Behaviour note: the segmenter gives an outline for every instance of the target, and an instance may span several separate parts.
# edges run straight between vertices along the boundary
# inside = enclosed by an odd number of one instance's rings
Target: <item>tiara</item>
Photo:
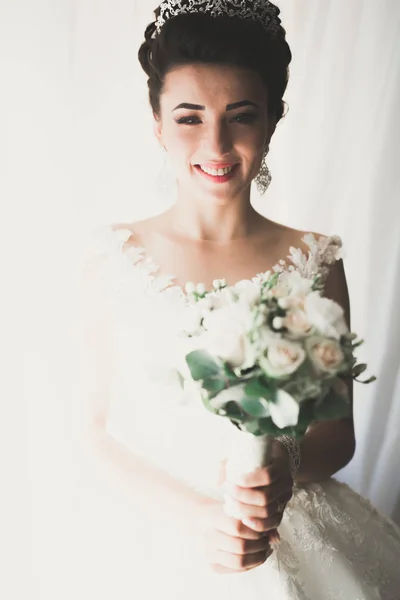
[[[155,22],[156,30],[153,36],[160,33],[161,29],[165,22],[180,14],[199,13],[207,14],[212,17],[225,16],[251,20],[260,22],[266,30],[272,33],[276,33],[280,29],[281,21],[278,15],[280,11],[277,7],[267,0],[253,0],[250,7],[248,0],[164,0],[159,7],[159,16]]]

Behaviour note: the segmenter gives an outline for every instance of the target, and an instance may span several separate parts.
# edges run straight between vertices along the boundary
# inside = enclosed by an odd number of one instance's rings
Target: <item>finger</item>
[[[262,535],[246,525],[240,520],[236,519],[233,517],[227,517],[216,526],[216,530],[229,535],[242,538],[248,540],[254,540],[259,539]]]
[[[248,540],[241,538],[228,535],[218,531],[213,535],[213,543],[218,549],[229,553],[241,555],[248,554],[253,554],[264,550],[266,551],[271,549],[269,537],[258,537],[258,539],[252,540]]]
[[[280,480],[273,484],[256,488],[242,487],[237,485],[229,484],[226,488],[231,498],[245,504],[248,504],[261,507],[269,505],[275,502],[279,498],[285,494],[290,494],[291,498],[293,488],[292,484],[283,482]]]
[[[282,512],[281,506],[286,507],[286,505],[289,500],[288,494],[285,494],[272,503],[265,506],[254,506],[256,505],[242,503],[228,497],[229,503],[229,509],[237,518],[244,519],[250,519],[254,518],[259,519],[267,519],[272,517],[277,513]]]
[[[211,569],[216,573],[221,574],[231,574],[241,572],[248,571],[259,566],[265,562],[271,555],[273,552],[272,548],[267,554],[266,558],[262,560],[258,563],[251,565],[251,566],[244,569],[236,570],[238,569],[232,569],[216,563],[212,563],[211,565]]]
[[[245,519],[243,520],[246,525],[250,528],[259,533],[267,532],[272,529],[276,529],[280,524],[282,520],[283,513],[275,513],[273,516],[266,519],[256,519],[258,518]]]
[[[232,483],[242,487],[251,487],[249,488],[267,486],[272,484],[277,480],[281,478],[281,474],[279,469],[277,469],[273,464],[266,467],[260,468],[250,473],[244,474],[237,474],[234,478],[229,480]]]
[[[267,551],[264,550],[257,553],[252,554],[240,555],[228,553],[223,551],[217,550],[215,554],[214,563],[219,564],[225,567],[238,571],[243,571],[254,567],[264,563],[271,554],[271,550]]]

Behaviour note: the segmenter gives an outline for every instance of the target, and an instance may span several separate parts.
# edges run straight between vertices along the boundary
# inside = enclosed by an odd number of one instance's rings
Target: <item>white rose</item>
[[[311,337],[306,342],[306,346],[311,360],[315,367],[320,371],[333,374],[338,372],[339,369],[343,363],[345,358],[344,354],[336,340],[326,339],[319,337]]]
[[[206,331],[202,338],[205,344],[205,349],[211,354],[218,357],[229,364],[233,368],[238,368],[245,369],[254,366],[256,359],[256,354],[254,345],[249,341],[247,333],[252,325],[253,319],[249,306],[242,306],[237,303],[235,303],[213,311],[205,315],[203,325]]]
[[[259,361],[261,367],[265,373],[271,377],[278,378],[287,376],[295,372],[305,360],[306,354],[301,345],[281,338],[279,339],[271,340],[270,344]]]
[[[283,319],[283,326],[287,328],[289,336],[294,339],[299,339],[303,338],[312,334],[314,330],[314,326],[310,321],[306,313],[302,310],[296,307],[295,309],[288,311],[286,315]]]
[[[304,304],[304,310],[308,318],[322,336],[332,337],[339,340],[341,335],[348,332],[348,328],[345,321],[343,308],[335,302],[327,298],[321,296],[319,292],[316,291],[309,294],[306,298]]]

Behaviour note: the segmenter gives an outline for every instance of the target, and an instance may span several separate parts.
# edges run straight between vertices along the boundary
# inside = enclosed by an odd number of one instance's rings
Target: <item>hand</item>
[[[267,532],[275,529],[280,525],[286,505],[292,497],[294,483],[291,475],[289,455],[280,442],[275,441],[273,457],[268,466],[258,469],[252,473],[239,477],[233,482],[229,482],[228,488],[229,501],[236,514],[243,515],[243,521],[245,525],[257,532]]]
[[[216,573],[227,574],[248,571],[264,563],[272,553],[269,536],[255,531],[245,525],[241,521],[225,515],[222,502],[210,499],[203,503],[200,524],[202,531],[204,544],[203,549],[203,555],[208,566]]]

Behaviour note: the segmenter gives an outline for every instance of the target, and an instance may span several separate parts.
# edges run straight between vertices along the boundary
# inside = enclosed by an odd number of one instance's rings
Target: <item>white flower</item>
[[[192,282],[187,282],[185,286],[185,290],[187,294],[191,294],[195,291],[196,287],[194,283]]]
[[[298,402],[288,393],[284,390],[280,389],[277,392],[275,400],[268,403],[272,420],[280,428],[297,425],[298,421],[300,407]]]
[[[249,306],[233,303],[213,311],[205,315],[203,325],[206,331],[202,337],[205,348],[210,354],[218,357],[229,364],[231,367],[245,369],[254,366],[256,359],[256,353],[255,348],[248,338],[248,332],[252,326],[254,318],[252,314]]]
[[[280,329],[282,328],[284,324],[284,320],[280,317],[275,317],[273,320],[272,324],[275,329]]]
[[[300,344],[280,338],[280,339],[271,340],[270,344],[265,351],[263,356],[259,360],[260,365],[264,372],[271,377],[277,378],[284,377],[293,373],[297,370],[304,361],[306,357],[306,353]]]
[[[345,359],[344,354],[336,340],[328,339],[318,336],[310,338],[306,341],[306,346],[311,360],[313,364],[317,369],[319,371],[332,374],[337,373]]]
[[[252,307],[260,301],[261,295],[261,289],[260,285],[256,282],[249,280],[241,280],[234,285],[235,289],[239,291],[239,296],[238,300],[242,303],[246,303]]]
[[[205,293],[206,289],[205,284],[203,283],[198,283],[196,287],[196,292],[201,295]]]
[[[234,401],[239,402],[246,396],[245,391],[245,384],[240,384],[226,389],[221,392],[211,400],[212,405],[215,409],[219,409],[223,407],[230,401]]]
[[[219,289],[225,286],[226,286],[226,279],[217,279],[213,281],[213,286],[215,289]]]
[[[335,302],[327,298],[321,296],[319,292],[315,291],[310,293],[306,298],[304,304],[304,310],[309,320],[315,327],[321,335],[334,338],[339,340],[341,335],[348,332],[348,328],[345,321],[343,308]]]
[[[201,331],[202,309],[200,302],[186,307],[182,314],[181,322],[183,331],[190,336],[199,334]]]
[[[286,335],[293,339],[300,339],[305,337],[313,333],[314,327],[310,321],[307,315],[304,311],[299,308],[295,308],[292,310],[288,311],[283,319],[283,326],[287,328],[288,332]]]

